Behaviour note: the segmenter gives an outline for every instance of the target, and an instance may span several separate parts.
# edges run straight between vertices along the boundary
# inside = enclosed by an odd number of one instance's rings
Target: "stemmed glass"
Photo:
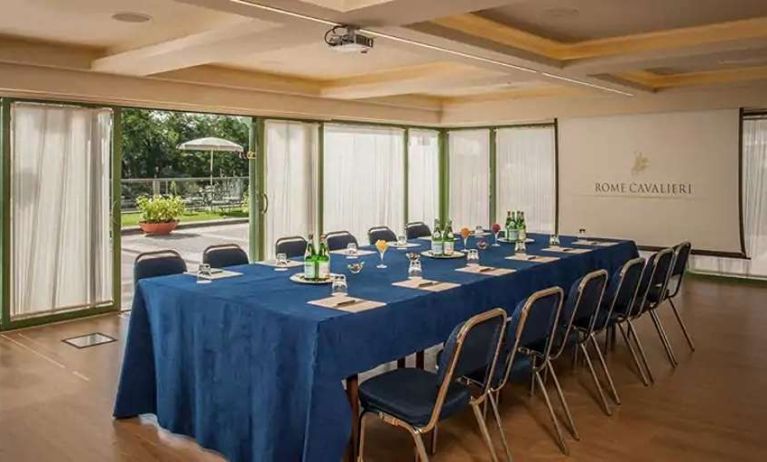
[[[358,248],[356,243],[352,242],[348,244],[347,245],[346,254],[346,258],[349,259],[356,259],[358,256]]]
[[[463,242],[464,250],[468,249],[468,239],[471,233],[471,231],[467,228],[465,227],[460,230],[460,234],[462,238]]]
[[[500,245],[498,241],[500,232],[501,230],[501,226],[497,223],[496,223],[492,225],[492,229],[494,236],[494,243],[491,245],[494,247],[500,247]]]
[[[198,269],[197,278],[197,284],[206,284],[211,283],[211,265],[204,263],[199,265]]]
[[[384,269],[388,267],[384,262],[384,255],[388,247],[388,243],[384,240],[379,240],[375,242],[375,246],[379,253],[380,259],[380,263],[376,267],[380,269]]]
[[[467,267],[471,267],[474,268],[479,266],[479,253],[477,249],[469,249],[467,255]]]
[[[286,253],[278,253],[276,256],[276,266],[273,271],[286,271],[288,270],[287,265],[288,264],[287,257]]]

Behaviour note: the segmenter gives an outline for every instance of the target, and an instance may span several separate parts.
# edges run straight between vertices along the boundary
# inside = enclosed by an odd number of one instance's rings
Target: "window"
[[[439,140],[438,131],[409,129],[408,152],[408,221],[422,221],[430,226],[439,213]]]
[[[396,233],[404,228],[404,134],[402,129],[330,124],[325,126],[324,149],[324,170],[323,225],[325,232],[344,230],[351,232],[362,243],[367,243],[367,230],[373,226],[386,225],[393,229]]]
[[[489,130],[457,130],[449,132],[449,215],[453,222],[453,229],[457,230],[463,227],[474,228],[478,225],[489,226],[490,219],[489,212],[490,207],[489,198],[489,172],[490,168]]]
[[[496,133],[497,147],[496,189],[497,193],[496,222],[504,224],[507,210],[524,210],[528,231],[554,234],[555,229],[556,199],[556,167],[555,134],[553,126],[541,127],[517,127],[498,129]]]

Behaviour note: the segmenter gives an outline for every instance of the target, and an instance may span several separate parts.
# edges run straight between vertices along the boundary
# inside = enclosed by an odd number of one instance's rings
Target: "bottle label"
[[[327,279],[330,275],[330,262],[328,261],[321,261],[319,264],[319,275],[318,275],[320,279]]]
[[[527,238],[526,234],[526,230],[527,229],[523,228],[518,231],[518,235],[520,240],[524,240]]]
[[[304,264],[304,278],[308,280],[312,280],[317,278],[317,275],[315,270],[316,266],[314,261],[305,261]]]
[[[444,248],[443,250],[445,255],[452,255],[454,251],[454,241],[449,239],[444,242]]]
[[[518,231],[515,229],[509,229],[507,232],[507,240],[513,242],[517,240],[518,238]]]
[[[432,254],[437,255],[442,255],[444,250],[442,241],[432,240],[431,245],[431,250]]]

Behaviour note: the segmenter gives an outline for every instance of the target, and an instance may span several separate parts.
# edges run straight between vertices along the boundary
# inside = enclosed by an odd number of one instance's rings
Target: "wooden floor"
[[[654,386],[644,387],[629,366],[629,358],[622,340],[609,360],[623,403],[611,418],[604,415],[598,405],[585,368],[576,373],[565,364],[560,365],[562,382],[581,436],[579,443],[570,439],[571,457],[563,457],[555,443],[541,396],[529,398],[522,386],[505,389],[501,412],[516,461],[762,461],[767,460],[767,287],[742,283],[689,278],[680,307],[699,348],[691,355],[668,307],[661,314],[681,365],[672,371],[649,319],[640,320],[640,332],[657,380]],[[0,461],[16,462],[63,461],[218,461],[222,458],[201,449],[192,441],[160,431],[149,418],[115,422],[110,417],[121,358],[122,341],[81,351],[60,342],[62,338],[98,331],[124,339],[128,316],[111,315],[102,317],[0,335]],[[479,437],[471,411],[446,421],[441,427],[439,450],[434,461],[484,461],[490,459]],[[366,461],[413,461],[412,442],[406,432],[378,423],[370,425]]]

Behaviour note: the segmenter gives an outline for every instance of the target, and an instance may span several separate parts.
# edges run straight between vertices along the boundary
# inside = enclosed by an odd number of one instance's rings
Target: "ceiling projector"
[[[374,47],[374,39],[358,33],[358,28],[351,26],[340,25],[332,28],[325,35],[325,41],[331,49],[341,52],[350,53],[360,53],[364,54]]]

